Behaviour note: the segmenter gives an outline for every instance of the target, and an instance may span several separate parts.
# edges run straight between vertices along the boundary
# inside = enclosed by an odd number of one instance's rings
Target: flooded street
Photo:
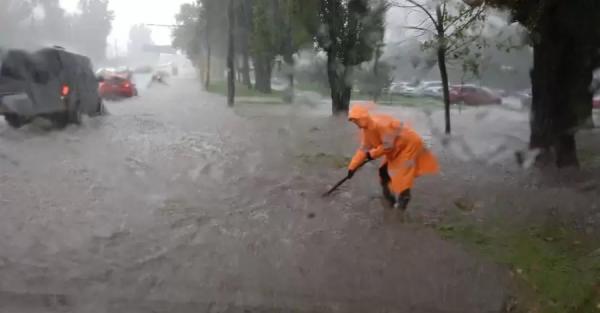
[[[0,123],[0,311],[13,313],[46,312],[368,312],[498,312],[505,299],[507,273],[496,266],[472,258],[461,247],[441,239],[434,231],[415,223],[400,224],[385,214],[380,203],[374,166],[356,175],[366,178],[350,182],[329,199],[319,195],[345,174],[345,159],[356,147],[355,131],[347,122],[328,119],[328,111],[300,106],[281,110],[279,115],[249,114],[259,109],[241,104],[234,111],[226,108],[222,97],[199,91],[197,80],[180,78],[168,85],[140,91],[140,98],[106,104],[111,115],[85,120],[82,126],[49,132],[36,124],[16,131]],[[428,115],[417,110],[391,111],[409,121],[426,134],[445,166],[441,179],[427,178],[418,184],[413,211],[416,218],[427,219],[440,215],[455,198],[463,195],[461,182],[484,177],[477,185],[517,178],[505,166],[527,133],[526,115],[509,111],[493,115],[507,117],[502,137],[493,135],[497,130],[485,126],[488,113],[471,111],[456,123],[457,131],[478,120],[489,133],[477,132],[447,142],[447,154],[430,125],[440,125],[441,111]],[[473,174],[457,177],[458,170],[449,165],[473,158]],[[449,184],[447,190],[436,192],[438,184]],[[483,165],[490,168],[484,175],[476,171]],[[505,135],[512,132],[517,139],[507,141]]]
[[[600,1],[364,0],[0,0],[0,313],[583,313],[600,312],[600,34]]]

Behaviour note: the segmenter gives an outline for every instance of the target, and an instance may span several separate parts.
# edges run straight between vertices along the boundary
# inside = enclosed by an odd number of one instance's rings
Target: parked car
[[[30,53],[20,50],[9,50],[3,55],[0,71],[0,112],[10,126],[17,128],[26,124],[38,116],[49,118],[57,127],[64,127],[70,123],[80,123],[83,114],[92,115],[98,115],[103,113],[104,107],[97,90],[98,83],[93,71],[91,61],[87,57],[69,52],[59,47],[46,48]]]
[[[390,85],[390,93],[395,94],[408,96],[413,95],[415,90],[415,86],[407,82],[395,82]]]
[[[141,66],[134,69],[133,72],[139,74],[151,74],[153,71],[153,67],[149,65],[143,65],[145,66]]]
[[[510,94],[504,89],[496,88],[489,88],[489,90],[493,92],[496,95],[502,97],[506,97]]]
[[[419,96],[417,88],[413,86],[407,86],[401,93],[401,95],[408,97],[414,97]]]
[[[518,91],[513,95],[519,99],[520,99],[522,105],[526,107],[530,107],[532,102],[532,92],[530,88],[529,89],[525,89]]]
[[[425,96],[434,98],[439,99],[443,98],[443,87],[441,86],[429,86],[431,87],[427,87],[422,91],[422,95]]]
[[[598,94],[594,96],[593,101],[593,108],[596,109],[600,109],[600,94]]]
[[[401,94],[404,90],[407,85],[407,83],[403,82],[394,82],[390,84],[389,88],[389,92],[393,94]]]
[[[131,75],[119,75],[115,74],[102,79],[99,84],[98,91],[101,98],[106,99],[113,99],[128,98],[133,97],[138,95],[138,91],[134,82],[130,79]]]
[[[441,81],[423,81],[416,87],[415,94],[418,96],[428,96],[432,95],[437,88],[441,88],[443,85]]]
[[[419,84],[419,88],[424,89],[431,87],[442,87],[443,85],[441,81],[423,81]]]
[[[450,93],[450,99],[451,103],[464,103],[467,105],[473,106],[493,104],[502,104],[502,98],[489,89],[484,87],[481,87],[473,85],[459,85],[457,86],[452,86]]]

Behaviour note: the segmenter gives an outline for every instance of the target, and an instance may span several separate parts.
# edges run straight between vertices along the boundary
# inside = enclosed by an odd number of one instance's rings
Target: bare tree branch
[[[429,32],[435,34],[435,32],[433,30],[421,27],[411,26],[405,26],[407,27],[402,27],[406,29],[417,30],[425,32]]]
[[[480,6],[479,8],[478,6],[478,11],[468,20],[462,23],[462,25],[452,32],[453,33],[448,36],[451,36],[460,32],[467,28],[470,24],[478,18],[485,10],[485,6]],[[445,30],[448,30],[448,28],[445,28]]]
[[[447,30],[452,26],[469,14],[473,12],[475,9],[472,8],[464,11],[459,15],[453,19],[454,20],[447,25],[446,24],[445,30]]]
[[[421,22],[416,25],[413,26],[416,27],[424,27],[423,25],[429,22],[430,22],[430,20],[426,18],[424,18]]]
[[[447,4],[448,0],[443,0],[442,17],[441,25],[442,24],[443,26],[445,22],[448,15],[447,6]]]
[[[430,19],[436,28],[436,29],[440,28],[440,25],[437,20],[425,6],[419,3],[415,0],[402,0],[400,1],[405,1],[413,5],[413,6],[418,8],[426,14]],[[397,7],[404,7],[396,2],[392,2],[391,5]]]
[[[391,5],[394,7],[400,8],[404,8],[413,9],[418,8],[417,6],[413,5],[402,5],[394,3]]]
[[[460,45],[451,46],[447,48],[447,54],[451,54],[461,49],[462,49],[471,44],[481,38],[479,37],[481,36],[474,36],[468,40],[463,41]]]

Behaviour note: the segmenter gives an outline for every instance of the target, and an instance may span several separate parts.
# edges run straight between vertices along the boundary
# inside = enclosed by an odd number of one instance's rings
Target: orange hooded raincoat
[[[384,115],[371,115],[366,107],[359,105],[355,105],[350,109],[349,120],[353,121],[361,127],[361,145],[350,162],[349,169],[354,170],[358,169],[366,159],[368,151],[373,160],[384,156],[382,166],[387,165],[391,180],[388,185],[391,192],[398,194],[413,187],[414,179],[419,176],[427,174],[435,174],[439,172],[439,165],[434,155],[425,147],[421,138],[415,131],[406,125],[390,116]]]

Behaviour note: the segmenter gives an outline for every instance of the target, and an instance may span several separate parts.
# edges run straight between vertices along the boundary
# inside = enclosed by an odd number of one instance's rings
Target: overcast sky
[[[111,47],[117,42],[120,50],[124,53],[127,46],[129,29],[133,25],[142,23],[157,24],[174,24],[176,15],[181,4],[191,2],[194,0],[109,0],[109,8],[114,11],[115,15],[112,33],[108,40]],[[153,39],[158,44],[171,44],[171,32],[169,28],[152,27]],[[76,11],[79,0],[60,0],[61,6],[70,12]],[[114,50],[109,52],[112,54]]]

